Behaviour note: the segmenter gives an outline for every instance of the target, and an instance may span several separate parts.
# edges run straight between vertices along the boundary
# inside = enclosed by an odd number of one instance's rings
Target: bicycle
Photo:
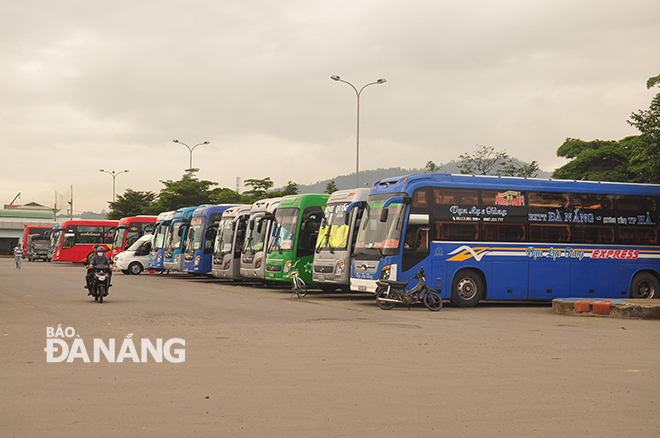
[[[299,277],[299,273],[297,267],[299,260],[297,260],[292,267],[291,270],[290,276],[292,280],[292,295],[295,294],[300,298],[306,296],[307,292],[307,286],[303,280]]]

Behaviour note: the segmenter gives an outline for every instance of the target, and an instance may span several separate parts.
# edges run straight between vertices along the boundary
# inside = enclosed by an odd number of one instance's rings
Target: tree
[[[127,189],[122,196],[120,194],[115,202],[109,202],[110,211],[107,215],[107,219],[111,219],[116,220],[124,217],[135,216],[143,214],[147,214],[156,197],[155,193],[147,191],[135,191],[131,189]]]
[[[458,158],[462,161],[456,165],[462,174],[485,175],[513,176],[528,177],[535,177],[538,173],[539,167],[537,162],[526,163],[513,159],[504,151],[496,151],[492,146],[477,145],[477,148],[473,154],[461,154]],[[435,171],[435,165],[431,160],[426,165],[427,170]]]
[[[299,192],[299,188],[297,183],[290,181],[289,181],[287,185],[282,192],[282,196],[298,194]]]
[[[177,181],[168,180],[159,182],[164,184],[165,188],[161,190],[158,196],[158,201],[150,207],[149,211],[154,214],[165,211],[170,211],[185,207],[207,204],[212,204],[214,192],[211,188],[218,183],[206,180],[198,180],[194,174],[200,169],[186,169],[181,180]]]
[[[438,170],[438,166],[432,161],[428,161],[426,164],[424,172],[426,174],[430,173],[434,173]]]
[[[567,138],[557,151],[558,156],[570,159],[571,161],[553,172],[552,178],[599,181],[630,181],[635,177],[628,169],[630,162],[630,144],[634,141],[634,137],[629,137],[620,141],[609,141],[595,140],[588,142],[572,138]]]
[[[334,192],[338,190],[338,188],[336,184],[334,179],[327,183],[324,193],[328,194],[332,194]]]
[[[227,188],[217,188],[212,191],[211,200],[213,204],[232,204],[251,203],[246,198],[246,197],[234,190]]]
[[[274,184],[270,177],[267,177],[261,180],[257,179],[249,179],[245,180],[244,184],[251,187],[251,190],[246,191],[242,194],[250,199],[253,199],[254,201],[265,198],[267,195],[268,190],[272,188]]]

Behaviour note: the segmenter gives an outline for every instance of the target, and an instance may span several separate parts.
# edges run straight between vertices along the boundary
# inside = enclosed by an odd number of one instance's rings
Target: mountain
[[[364,187],[371,187],[373,182],[387,178],[425,172],[425,169],[392,167],[385,169],[381,168],[374,170],[368,170],[360,171],[360,184]],[[299,184],[299,193],[324,193],[327,185],[334,179],[327,180],[319,181],[313,184],[305,185]],[[334,178],[335,183],[339,190],[355,188],[355,172],[348,175],[341,175]],[[451,173],[460,174],[458,166],[459,162],[453,161],[438,166],[436,173]],[[548,172],[539,170],[537,178],[550,178],[552,172]],[[519,164],[527,164],[514,159],[513,161]]]

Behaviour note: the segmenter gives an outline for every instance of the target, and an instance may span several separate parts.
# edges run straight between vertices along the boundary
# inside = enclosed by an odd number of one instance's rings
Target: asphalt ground
[[[14,269],[13,259],[1,258],[0,267],[0,437],[8,437],[400,437],[660,437],[660,328],[658,321],[603,318],[577,318],[553,313],[551,303],[488,303],[468,310],[447,305],[437,313],[420,306],[385,311],[378,308],[370,295],[325,295],[315,291],[299,300],[287,290],[248,286],[183,275],[113,275],[114,286],[104,304],[95,303],[83,289],[85,269],[80,265],[23,261],[23,269]],[[116,340],[115,361],[73,358],[71,362],[47,362],[48,329],[74,328],[75,336],[63,338],[70,349],[81,338],[91,359],[94,339]],[[139,358],[141,340],[176,339],[185,340],[185,362]],[[129,335],[137,347],[136,356],[122,346]]]

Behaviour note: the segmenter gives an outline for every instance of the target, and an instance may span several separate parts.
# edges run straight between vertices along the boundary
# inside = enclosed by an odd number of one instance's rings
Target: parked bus
[[[474,306],[481,300],[545,300],[570,297],[601,298],[640,298],[658,296],[660,292],[660,249],[658,237],[660,218],[660,186],[653,185],[511,178],[459,175],[431,174],[386,179],[374,184],[370,193],[367,211],[363,217],[358,234],[351,283],[351,290],[374,292],[377,279],[408,281],[423,266],[429,285],[458,306]]]
[[[242,246],[242,251],[240,265],[240,274],[243,278],[250,279],[265,279],[265,252],[268,247],[274,224],[275,214],[282,198],[281,197],[258,200],[252,204],[250,212],[250,217],[245,235],[245,240]]]
[[[99,244],[106,252],[111,251],[114,233],[119,221],[103,220],[73,220],[71,221],[65,221],[58,225],[51,233],[51,244],[53,248],[52,259],[56,261],[78,262],[87,263],[93,255],[93,248],[94,244]]]
[[[132,217],[120,218],[117,228],[115,232],[111,255],[114,256],[123,251],[144,235],[152,232],[158,216],[136,216]]]
[[[154,227],[153,236],[150,254],[149,253],[148,269],[151,269],[161,271],[164,269],[164,262],[165,242],[168,236],[171,221],[175,212],[172,211],[160,213],[157,217]]]
[[[23,235],[21,239],[21,245],[25,252],[28,247],[28,237],[31,235],[40,235],[42,236],[55,227],[52,225],[24,225],[24,230]]]
[[[365,188],[336,191],[330,195],[325,208],[325,213],[320,229],[313,261],[313,281],[319,284],[322,290],[330,292],[340,288],[346,292],[350,291],[351,254],[353,253],[357,228],[365,208],[370,189]]]
[[[237,206],[229,208],[222,213],[222,217],[218,225],[217,232],[213,249],[212,266],[212,275],[219,278],[234,279],[241,279],[240,270],[241,250],[243,245],[248,222],[250,217],[251,205],[237,205]]]
[[[323,211],[329,196],[322,194],[298,194],[283,197],[275,215],[276,222],[269,245],[266,261],[265,276],[266,280],[282,281],[291,282],[290,273],[295,264],[301,279],[308,284],[312,284],[312,265],[315,247],[322,219],[324,215]]]
[[[193,213],[199,206],[186,207],[176,210],[173,214],[165,240],[163,266],[164,270],[183,271],[183,253],[185,242]]]
[[[190,230],[186,238],[184,252],[183,272],[194,274],[211,274],[212,270],[213,248],[217,231],[218,223],[220,222],[223,212],[234,205],[226,204],[218,205],[202,206],[196,209],[192,216],[190,223]]]

